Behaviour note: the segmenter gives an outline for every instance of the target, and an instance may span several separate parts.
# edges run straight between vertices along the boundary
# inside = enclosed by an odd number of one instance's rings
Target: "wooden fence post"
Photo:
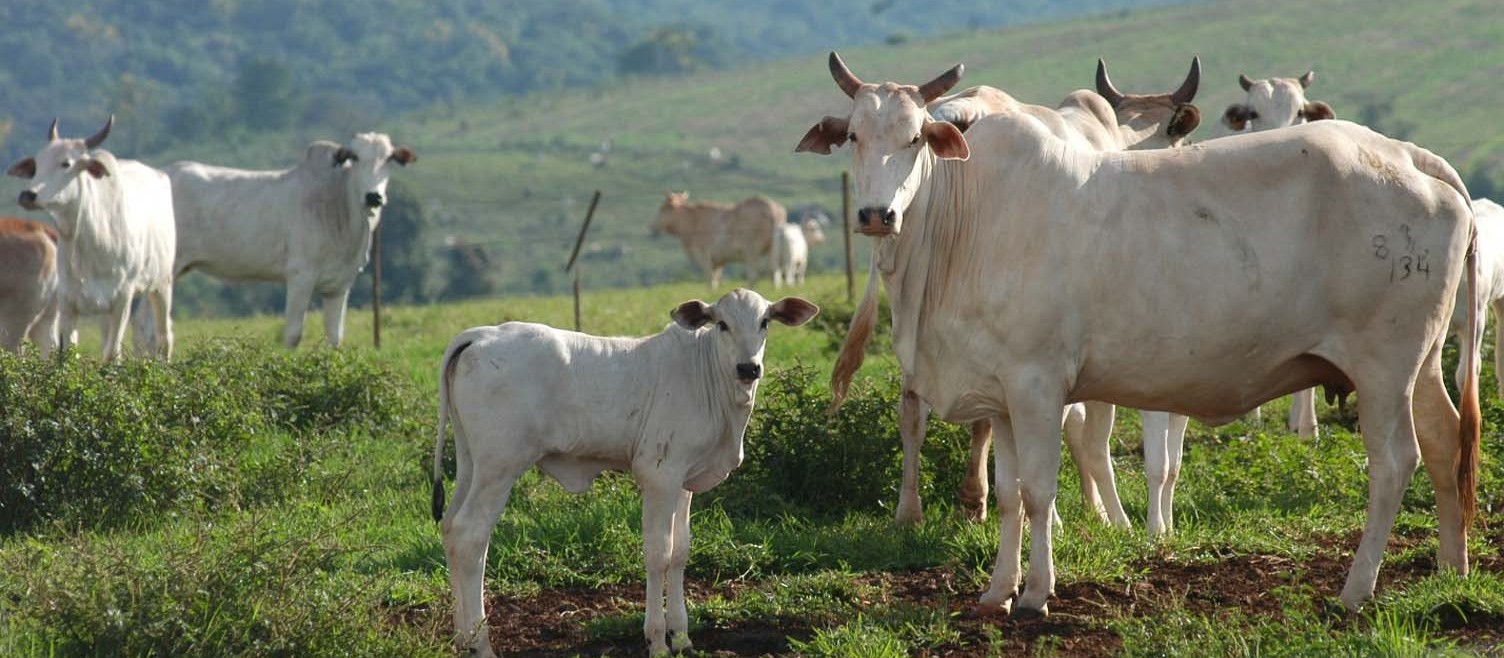
[[[381,295],[380,291],[381,281],[381,241],[380,224],[378,223],[372,233],[371,256],[373,268],[372,299],[373,321],[373,342],[376,349],[381,349]]]
[[[584,240],[601,196],[601,192],[597,189],[593,195],[586,214],[584,221],[565,268],[566,272],[573,271],[574,276],[573,285],[574,309],[575,331],[583,331],[581,318],[580,271],[575,265]]]

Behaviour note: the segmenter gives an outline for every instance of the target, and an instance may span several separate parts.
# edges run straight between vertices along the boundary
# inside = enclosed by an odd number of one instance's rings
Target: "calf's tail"
[[[439,402],[437,432],[433,456],[432,487],[432,515],[435,522],[442,521],[445,509],[445,492],[443,482],[443,461],[446,430],[450,408],[449,399],[453,376],[453,364],[460,353],[472,344],[473,338],[466,334],[461,334],[448,347],[442,360],[439,376]],[[459,428],[456,424],[456,441],[463,440],[459,435]]]

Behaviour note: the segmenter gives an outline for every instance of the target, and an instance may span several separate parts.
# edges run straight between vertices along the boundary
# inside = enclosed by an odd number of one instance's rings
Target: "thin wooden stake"
[[[373,266],[372,291],[373,331],[373,342],[376,349],[381,349],[381,241],[380,224],[378,223],[372,233],[371,258]]]
[[[573,286],[575,331],[582,331],[580,288],[581,273],[579,269],[575,267],[581,248],[601,196],[601,192],[597,190],[594,192],[583,223],[565,268],[567,272],[572,270],[574,274]]]

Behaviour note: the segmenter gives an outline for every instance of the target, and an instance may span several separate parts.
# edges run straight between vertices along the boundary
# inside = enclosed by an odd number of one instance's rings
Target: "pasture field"
[[[971,524],[951,507],[965,454],[963,429],[935,422],[926,451],[926,522],[906,530],[891,523],[899,471],[895,363],[881,340],[842,412],[826,417],[828,368],[850,312],[839,276],[814,276],[800,292],[823,306],[822,318],[802,329],[774,329],[744,465],[723,485],[696,500],[689,567],[692,638],[702,655],[919,656],[1389,656],[1504,655],[1504,414],[1486,365],[1484,462],[1479,520],[1469,541],[1476,572],[1466,579],[1433,573],[1436,538],[1427,479],[1419,472],[1408,491],[1373,604],[1356,616],[1332,612],[1356,540],[1366,494],[1363,453],[1349,410],[1324,409],[1322,438],[1303,442],[1277,422],[1191,428],[1177,502],[1177,533],[1155,541],[1141,529],[1146,508],[1136,413],[1120,412],[1113,453],[1133,530],[1114,530],[1087,517],[1068,458],[1061,476],[1058,596],[1047,619],[1023,622],[975,617],[969,611],[986,582],[997,544],[995,523]],[[438,529],[428,516],[437,362],[447,341],[465,327],[524,317],[566,327],[572,320],[568,298],[531,298],[391,309],[380,352],[369,348],[369,315],[353,314],[344,350],[308,349],[289,355],[276,346],[277,318],[180,322],[178,358],[169,366],[137,361],[101,369],[88,339],[81,356],[64,364],[0,357],[0,656],[449,656],[450,595]],[[630,477],[604,476],[588,495],[572,496],[534,471],[524,478],[494,534],[486,582],[493,637],[507,656],[638,655],[643,652],[640,506]],[[701,284],[587,294],[584,321],[591,332],[637,334],[659,330],[677,301],[706,294]],[[304,346],[322,343],[314,320]],[[1271,422],[1285,411],[1278,403],[1264,409]]]

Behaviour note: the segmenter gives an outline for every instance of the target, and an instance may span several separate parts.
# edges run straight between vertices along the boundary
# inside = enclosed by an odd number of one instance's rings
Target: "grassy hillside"
[[[587,90],[537,94],[483,105],[440,106],[380,121],[377,127],[418,148],[420,163],[397,175],[410,180],[439,226],[429,234],[434,248],[449,234],[485,244],[508,292],[563,292],[568,288],[562,267],[592,189],[604,192],[587,256],[586,287],[625,286],[699,278],[674,240],[649,240],[647,228],[666,190],[689,190],[693,198],[731,200],[762,192],[791,205],[813,203],[839,210],[838,173],[850,161],[843,151],[827,158],[792,152],[803,131],[825,114],[845,111],[847,106],[826,73],[823,54],[679,78],[621,82]],[[963,84],[997,85],[1028,101],[1052,105],[1072,89],[1091,86],[1095,58],[1106,58],[1118,87],[1130,91],[1163,91],[1178,85],[1195,53],[1203,59],[1204,75],[1198,102],[1205,114],[1201,136],[1228,104],[1242,98],[1236,76],[1297,75],[1314,68],[1318,76],[1309,96],[1328,101],[1342,118],[1375,117],[1376,127],[1447,156],[1465,175],[1483,170],[1504,184],[1504,134],[1494,116],[1504,97],[1504,25],[1488,0],[1341,0],[1319,3],[1273,0],[1254,7],[1234,2],[1128,11],[1094,18],[845,51],[843,55],[859,76],[920,82],[958,61],[968,65]],[[290,163],[313,134],[290,134],[228,145],[205,143],[148,158],[160,164],[181,157],[264,166]],[[812,251],[816,270],[839,264],[838,239]],[[593,167],[588,157],[609,139],[606,167]],[[15,182],[7,182],[0,194],[14,194]]]

